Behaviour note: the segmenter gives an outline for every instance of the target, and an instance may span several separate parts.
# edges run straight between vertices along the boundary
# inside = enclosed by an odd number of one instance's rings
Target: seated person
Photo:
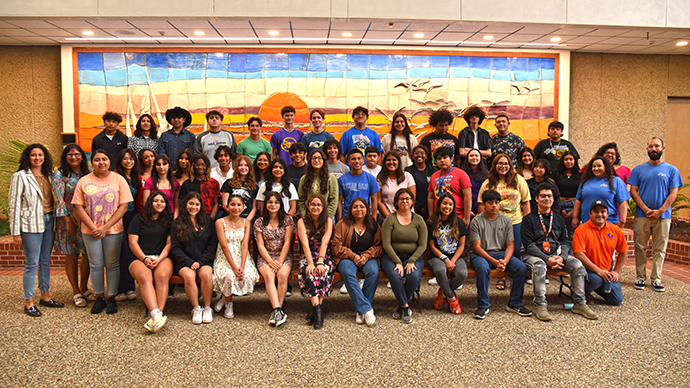
[[[474,218],[470,224],[470,239],[474,252],[471,256],[471,264],[476,272],[476,276],[478,307],[474,314],[475,319],[484,319],[489,310],[490,304],[488,292],[489,279],[491,270],[496,269],[513,274],[513,282],[511,290],[509,303],[506,307],[507,311],[516,313],[521,316],[532,316],[531,311],[522,305],[522,301],[526,276],[526,266],[521,260],[514,256],[515,248],[512,222],[508,217],[499,213],[499,205],[501,201],[501,196],[496,190],[487,190],[482,193],[482,202],[484,206],[484,211]]]
[[[557,212],[552,210],[552,205],[557,198],[551,183],[541,183],[535,190],[535,196],[537,204],[536,210],[524,217],[521,226],[521,234],[525,251],[522,255],[522,259],[531,270],[534,290],[534,306],[533,313],[536,318],[543,321],[550,321],[554,318],[547,312],[546,287],[546,269],[562,270],[571,274],[572,294],[574,305],[572,312],[583,316],[589,319],[598,319],[597,315],[587,306],[584,291],[584,286],[586,271],[581,262],[571,255],[572,249],[565,223],[562,217]]]
[[[587,271],[587,278],[585,282],[585,294],[593,291],[601,296],[607,303],[617,306],[621,304],[623,300],[622,290],[619,281],[619,276],[627,255],[627,244],[624,234],[617,225],[607,222],[608,210],[605,201],[594,201],[590,207],[590,220],[582,224],[575,230],[573,238],[573,246],[574,256],[582,262]],[[616,250],[619,254],[614,267],[613,255]]]

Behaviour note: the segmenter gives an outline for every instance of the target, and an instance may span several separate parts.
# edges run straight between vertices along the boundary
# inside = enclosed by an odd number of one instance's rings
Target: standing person
[[[594,156],[602,156],[609,160],[610,163],[614,166],[616,174],[619,177],[627,184],[627,181],[632,171],[627,167],[621,164],[621,159],[619,151],[616,142],[611,142],[605,144],[598,149]]]
[[[191,178],[191,160],[194,154],[191,150],[187,148],[180,151],[177,156],[174,164],[178,167],[175,169],[171,163],[170,169],[173,170],[174,179],[178,184],[180,186],[187,180]],[[166,155],[169,159],[167,160],[170,162],[172,158]]]
[[[132,262],[128,265],[129,271],[140,286],[140,294],[149,312],[150,318],[144,326],[146,330],[156,333],[167,323],[167,316],[162,315],[167,301],[169,283],[173,270],[172,260],[170,259],[171,245],[170,229],[173,221],[169,201],[161,191],[154,191],[144,205],[142,212],[134,217],[128,228],[128,243],[133,256]]]
[[[452,163],[458,160],[457,156],[460,145],[458,138],[453,135],[448,133],[449,128],[453,122],[453,115],[445,108],[433,112],[429,117],[429,125],[434,128],[434,131],[424,136],[420,142],[420,144],[426,146],[434,157],[437,149],[443,147],[450,148],[452,155]],[[433,166],[437,166],[435,159],[431,161]],[[430,213],[434,211],[429,208]]]
[[[625,184],[615,173],[613,166],[606,158],[600,156],[596,156],[587,164],[579,186],[574,206],[572,224],[575,229],[580,222],[579,219],[581,209],[588,209],[594,201],[603,201],[608,207],[609,222],[616,224],[620,227],[624,226],[627,216],[628,205],[627,201],[630,197]],[[582,222],[586,222],[589,218],[589,214],[582,212],[581,216]]]
[[[533,163],[533,178],[526,180],[530,193],[530,209],[533,213],[537,207],[537,197],[536,189],[540,184],[545,183],[551,185],[553,193],[555,196],[552,204],[549,208],[557,214],[560,214],[562,208],[560,198],[561,194],[554,180],[550,178],[550,163],[544,159],[540,159]]]
[[[477,293],[477,309],[474,314],[475,319],[484,319],[489,312],[490,303],[488,291],[490,273],[493,268],[513,274],[513,280],[509,302],[506,306],[507,311],[523,316],[531,316],[532,312],[522,305],[522,301],[526,276],[526,265],[516,256],[517,250],[514,242],[512,222],[508,217],[500,213],[499,208],[503,198],[496,190],[488,189],[481,192],[481,201],[484,205],[484,211],[474,218],[470,225],[470,239],[474,251],[471,255],[471,265],[476,270]],[[509,163],[509,158],[504,155],[505,160]],[[500,155],[494,162],[501,158]]]
[[[50,307],[64,307],[64,303],[54,301],[50,295],[50,266],[54,237],[54,202],[51,183],[53,164],[51,155],[42,144],[31,144],[24,149],[21,156],[18,170],[12,175],[10,183],[8,217],[10,228],[14,243],[23,247],[25,262],[23,278],[23,284],[25,305],[24,310],[26,314],[32,317],[37,317],[42,315],[33,302],[36,272],[38,267],[39,288],[41,292],[40,305]]]
[[[183,278],[185,291],[193,307],[192,312],[192,324],[212,323],[212,311],[210,307],[213,289],[213,280],[212,276],[214,259],[218,241],[212,219],[204,209],[202,195],[195,191],[191,191],[182,198],[179,208],[178,217],[174,219],[171,234],[171,250],[173,261],[173,272]],[[203,310],[199,303],[199,288],[201,291],[204,305]],[[196,281],[197,276],[202,281],[198,288]]]
[[[412,175],[402,169],[402,161],[397,151],[388,151],[384,157],[384,168],[378,175],[377,180],[380,189],[378,193],[377,203],[382,220],[386,218],[390,213],[395,212],[396,208],[394,201],[395,196],[400,189],[405,188],[409,189],[413,198],[416,196],[416,184]],[[410,206],[414,212],[414,201]]]
[[[255,217],[257,211],[256,198],[258,186],[255,180],[254,174],[249,157],[240,154],[234,161],[234,173],[231,179],[226,180],[221,189],[221,205],[229,215],[229,199],[233,196],[239,196],[242,200],[244,207],[239,217],[250,219],[250,223]]]
[[[518,151],[518,156],[519,156],[517,165],[516,169],[518,174],[522,176],[526,180],[531,179],[533,175],[532,172],[533,163],[536,159],[534,152],[530,147],[524,147]]]
[[[272,158],[274,159],[278,157],[282,158],[287,164],[291,164],[292,160],[289,151],[292,144],[299,142],[304,135],[302,131],[294,127],[295,115],[296,111],[294,107],[288,105],[281,109],[281,116],[284,122],[283,128],[275,132],[272,136],[270,142],[273,151]]]
[[[348,163],[351,167],[351,171],[345,174],[338,179],[339,190],[338,215],[338,220],[346,216],[351,202],[358,197],[364,198],[366,202],[370,200],[371,214],[376,219],[378,204],[377,196],[375,194],[379,191],[379,187],[376,178],[362,170],[363,162],[363,153],[358,149],[353,149],[348,154]]]
[[[158,152],[158,135],[157,131],[158,127],[150,114],[142,114],[136,124],[134,134],[128,139],[127,148],[133,149],[138,156],[142,149],[151,149],[156,155]]]
[[[406,323],[412,323],[412,313],[408,303],[419,286],[424,263],[422,255],[427,248],[428,232],[426,224],[422,217],[412,212],[411,207],[414,202],[414,195],[408,188],[401,188],[396,194],[394,200],[396,211],[390,214],[385,220],[382,226],[382,242],[384,253],[381,259],[381,267],[388,277],[394,294],[397,300],[398,307],[392,316],[396,319],[401,319]]]
[[[381,151],[377,147],[373,146],[369,146],[364,150],[365,160],[365,164],[362,168],[364,171],[370,173],[372,176],[377,177],[382,168],[380,163]]]
[[[412,151],[418,144],[417,138],[412,133],[405,115],[401,113],[397,113],[393,115],[390,133],[384,136],[382,140],[382,149],[384,153],[393,150],[398,152],[404,169],[412,165],[413,163]]]
[[[224,317],[229,319],[234,318],[233,295],[243,296],[253,292],[254,286],[259,279],[259,275],[249,252],[250,228],[251,221],[241,217],[244,207],[243,199],[238,195],[232,195],[228,203],[228,215],[217,220],[215,226],[218,242],[214,264],[213,273],[214,288],[222,294],[215,306],[215,311],[219,312],[225,307]]]
[[[482,158],[479,150],[474,149],[467,153],[467,156],[460,167],[468,174],[472,186],[471,190],[472,194],[472,202],[471,214],[472,218],[478,214],[478,197],[481,186],[488,177],[489,171],[485,160]]]
[[[621,286],[619,282],[620,274],[627,256],[627,243],[624,235],[619,227],[606,221],[608,217],[608,206],[602,201],[594,201],[590,207],[590,220],[577,228],[574,233],[573,240],[573,248],[574,256],[581,261],[587,271],[587,276],[585,282],[585,293],[595,292],[599,295],[609,304],[616,306],[622,304],[623,298]],[[618,256],[615,261],[615,267],[613,260],[614,252],[618,252]]]
[[[364,198],[358,197],[351,201],[348,213],[336,225],[331,243],[334,263],[342,277],[344,284],[356,310],[356,324],[366,323],[370,327],[375,325],[376,319],[372,305],[379,277],[379,266],[377,260],[383,253],[381,229],[370,214],[369,206]],[[365,275],[361,288],[356,273],[361,272]]]
[[[297,202],[299,213],[303,215],[307,215],[306,199],[315,194],[321,194],[326,200],[326,208],[329,217],[335,218],[337,212],[339,195],[338,182],[337,178],[332,174],[330,174],[325,162],[326,156],[324,152],[320,149],[316,149],[309,155],[309,163],[306,172],[299,182],[298,190],[299,198]]]
[[[459,150],[460,162],[466,157],[468,152],[472,149],[478,149],[484,159],[488,159],[492,157],[492,140],[487,130],[479,127],[485,118],[485,114],[482,109],[475,105],[466,110],[462,118],[467,122],[467,126],[459,133],[458,137],[460,146]]]
[[[461,314],[461,308],[454,290],[462,286],[467,278],[468,274],[465,260],[461,257],[465,249],[465,237],[469,234],[465,223],[457,216],[455,202],[452,194],[446,193],[439,198],[439,204],[428,223],[428,232],[430,252],[429,264],[433,271],[439,287],[438,293],[434,305],[434,309],[441,310],[444,304],[448,303],[450,312],[454,314]],[[448,273],[452,274],[452,280],[448,280]]]
[[[118,129],[119,124],[122,120],[122,118],[118,113],[110,112],[106,112],[102,117],[105,127],[103,131],[96,135],[93,139],[91,148],[92,152],[101,149],[106,151],[110,160],[112,161],[116,160],[121,150],[127,149],[128,137]],[[114,163],[111,167],[111,172],[115,168]]]
[[[246,122],[249,130],[249,136],[240,141],[237,147],[237,153],[248,156],[253,164],[259,153],[264,152],[270,155],[272,151],[271,145],[268,141],[261,137],[261,133],[262,121],[257,117],[252,117]]]
[[[431,177],[438,169],[435,167],[431,166],[430,159],[431,155],[429,150],[426,146],[418,145],[412,148],[412,157],[414,164],[405,168],[405,172],[409,173],[413,178],[417,189],[414,206],[415,212],[421,215],[425,220],[429,218],[428,201],[428,188]]]
[[[287,173],[287,167],[285,161],[279,158],[271,161],[267,169],[266,181],[260,184],[257,195],[257,204],[260,209],[264,208],[263,202],[270,192],[275,192],[280,194],[283,203],[283,207],[290,216],[297,215],[297,201],[299,196],[295,186],[291,183]]]
[[[89,264],[81,234],[76,231],[80,228],[80,222],[76,215],[72,202],[75,188],[79,179],[90,172],[84,151],[77,144],[69,144],[64,148],[59,168],[53,172],[52,185],[53,196],[55,201],[55,216],[56,220],[55,235],[55,251],[66,255],[65,270],[69,282],[72,287],[74,304],[78,307],[86,307],[88,300],[96,300],[92,292],[88,290]],[[79,262],[79,254],[83,259]],[[81,271],[81,281],[78,280]]]
[[[556,171],[551,174],[560,192],[562,205],[561,214],[565,221],[570,237],[574,231],[572,227],[573,212],[577,193],[581,176],[578,160],[575,154],[568,150],[560,159]]]
[[[549,138],[538,142],[534,149],[535,157],[537,159],[546,159],[550,162],[552,170],[555,170],[559,161],[566,151],[571,151],[576,155],[576,159],[579,159],[579,154],[572,143],[562,138],[564,128],[563,124],[557,121],[553,121],[549,125],[547,132]]]
[[[81,220],[81,233],[89,258],[93,290],[97,298],[91,310],[92,315],[100,313],[105,309],[107,314],[117,313],[117,304],[115,297],[118,293],[120,274],[120,253],[124,232],[122,218],[128,209],[128,204],[133,201],[131,190],[125,179],[121,175],[111,172],[110,167],[111,162],[106,151],[100,149],[92,152],[91,161],[93,168],[93,172],[81,178],[77,184],[72,202],[76,210],[77,217]],[[104,266],[107,279],[107,295],[105,291]]]
[[[268,167],[270,163],[271,159],[270,154],[266,152],[260,152],[257,156],[254,162],[253,167],[256,181],[258,186],[265,181],[266,181],[268,172]]]
[[[205,154],[197,154],[191,159],[192,171],[192,178],[184,182],[180,188],[177,201],[179,202],[180,198],[184,198],[188,193],[193,192],[200,193],[203,203],[204,209],[211,218],[215,219],[218,211],[220,198],[220,187],[218,182],[210,176],[210,163]],[[178,215],[179,206],[175,205],[175,215]]]
[[[342,151],[340,143],[334,139],[329,139],[324,143],[323,148],[328,158],[328,163],[327,163],[329,171],[332,174],[337,178],[339,178],[343,175],[348,173],[351,169],[346,164],[341,161],[342,155]]]
[[[662,140],[654,136],[647,144],[647,150],[649,161],[635,167],[627,181],[631,186],[631,195],[636,204],[634,226],[636,271],[637,279],[634,287],[641,290],[645,288],[646,282],[646,265],[647,261],[646,250],[650,235],[652,235],[653,263],[651,277],[652,285],[655,291],[660,292],[666,291],[661,281],[662,266],[665,258],[672,212],[671,206],[677,197],[679,189],[683,184],[679,171],[676,167],[665,162],[662,158],[665,148]]]
[[[173,174],[171,170],[170,162],[167,156],[163,154],[158,154],[154,160],[155,168],[155,173],[143,184],[143,201],[146,202],[150,194],[155,191],[159,191],[163,193],[168,201],[170,206],[170,210],[174,213],[174,205],[176,193],[179,189],[179,183],[173,178]],[[178,166],[180,164],[178,160]]]
[[[322,329],[324,321],[323,299],[331,295],[333,282],[334,264],[331,258],[331,251],[329,245],[333,230],[333,219],[327,215],[326,200],[319,193],[310,196],[307,202],[308,211],[297,223],[297,230],[303,253],[299,265],[299,285],[303,296],[309,297],[312,305],[312,309],[306,318],[308,324],[313,325],[314,329]]]
[[[554,317],[547,311],[546,288],[547,269],[561,270],[569,273],[571,277],[573,307],[571,311],[588,319],[598,319],[597,315],[586,305],[585,290],[585,280],[587,273],[582,263],[572,255],[572,249],[565,223],[560,215],[551,209],[551,205],[558,197],[554,194],[553,187],[547,183],[540,183],[536,189],[537,206],[534,211],[524,217],[521,227],[521,234],[525,251],[522,255],[522,259],[531,270],[534,295],[534,316],[541,321],[551,321]]]
[[[495,125],[498,132],[493,136],[491,137],[492,147],[492,158],[500,154],[506,154],[510,157],[514,167],[517,167],[518,163],[518,151],[526,146],[522,138],[515,134],[509,131],[510,122],[508,116],[504,114],[499,114],[495,120]]]
[[[165,115],[166,121],[172,125],[172,129],[162,133],[159,140],[159,154],[165,154],[174,162],[172,167],[175,171],[177,168],[177,157],[183,149],[193,149],[195,144],[196,139],[193,133],[186,129],[192,122],[192,115],[186,110],[179,107],[167,110]]]
[[[369,112],[367,108],[358,105],[352,112],[352,117],[354,122],[354,126],[344,132],[340,140],[342,147],[342,152],[347,155],[352,149],[357,149],[364,153],[366,148],[370,146],[374,146],[380,151],[382,150],[380,138],[378,134],[373,130],[367,127],[366,123],[369,117]]]
[[[231,148],[225,145],[220,145],[215,151],[213,157],[216,162],[216,166],[211,169],[211,178],[215,179],[219,184],[221,188],[225,182],[233,176],[233,172],[232,163],[236,156]]]
[[[439,147],[434,154],[437,163],[440,169],[431,176],[428,189],[428,209],[431,214],[435,211],[438,199],[445,193],[449,193],[453,195],[455,201],[457,216],[462,218],[466,226],[470,224],[472,195],[471,190],[472,186],[468,175],[461,169],[453,166],[453,151],[447,147]]]
[[[142,182],[146,182],[153,174],[155,159],[156,155],[152,150],[148,149],[142,149],[137,158],[139,163],[137,165]],[[143,207],[143,201],[142,204]]]
[[[126,149],[121,151],[116,162],[116,166],[115,171],[126,180],[133,198],[140,197],[139,193],[142,189],[141,177],[139,174],[139,167],[137,160],[136,153],[130,149]],[[115,301],[136,300],[136,291],[134,280],[129,271],[129,265],[132,257],[127,236],[123,236],[122,245],[120,252],[120,277],[117,296],[115,297]],[[138,212],[134,201],[127,204],[127,210],[122,219],[123,225],[123,230],[127,231],[130,223]]]
[[[301,142],[297,142],[290,146],[290,152],[292,163],[287,166],[287,174],[291,182],[296,189],[299,185],[300,179],[305,173],[307,169],[307,164],[306,160],[307,154],[307,149],[305,145]]]
[[[223,118],[223,114],[216,110],[211,110],[206,114],[206,118],[208,125],[208,130],[198,134],[195,141],[194,150],[195,153],[204,153],[211,162],[211,167],[214,168],[218,166],[215,156],[216,151],[219,146],[224,145],[230,148],[232,156],[236,153],[237,145],[233,134],[227,130],[221,129]]]
[[[325,142],[331,139],[334,139],[334,136],[324,130],[323,126],[325,118],[325,113],[320,109],[313,109],[310,114],[310,120],[313,126],[313,130],[305,134],[300,141],[305,145],[309,154],[316,149],[322,149]]]
[[[266,196],[262,211],[262,216],[255,221],[254,227],[259,255],[257,259],[257,267],[265,282],[266,291],[273,309],[269,318],[269,324],[279,327],[288,319],[283,307],[289,281],[289,276],[292,269],[292,263],[291,246],[293,242],[294,224],[293,218],[285,212],[283,201],[280,194],[276,192],[269,192]]]

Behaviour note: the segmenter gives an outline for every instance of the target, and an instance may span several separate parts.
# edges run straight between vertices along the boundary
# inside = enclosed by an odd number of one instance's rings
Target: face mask
[[[659,160],[662,156],[663,155],[663,151],[658,151],[660,152],[648,152],[648,154],[649,158],[653,161],[655,161]]]

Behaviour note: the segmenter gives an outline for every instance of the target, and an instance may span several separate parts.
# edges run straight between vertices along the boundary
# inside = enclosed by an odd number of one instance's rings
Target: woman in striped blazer
[[[52,194],[51,181],[53,165],[51,156],[47,149],[41,144],[33,144],[26,147],[22,154],[18,171],[12,175],[9,194],[9,221],[11,233],[14,237],[15,244],[22,244],[25,257],[25,265],[23,277],[23,282],[25,305],[24,312],[34,318],[42,315],[33,302],[36,269],[38,269],[39,288],[41,292],[40,305],[48,307],[64,307],[63,303],[54,301],[50,296],[50,264],[54,238],[54,202]]]

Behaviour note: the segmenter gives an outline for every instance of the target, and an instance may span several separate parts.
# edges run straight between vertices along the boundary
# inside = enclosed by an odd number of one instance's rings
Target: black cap
[[[595,201],[591,204],[590,209],[589,211],[591,212],[595,207],[600,206],[604,207],[608,209],[607,205],[603,202],[605,201],[598,200],[596,201]]]

